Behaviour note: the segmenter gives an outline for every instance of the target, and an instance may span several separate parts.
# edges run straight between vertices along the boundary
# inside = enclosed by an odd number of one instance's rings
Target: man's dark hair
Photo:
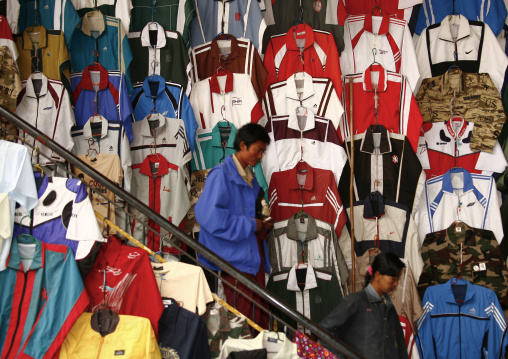
[[[371,264],[372,270],[372,275],[368,272],[366,273],[365,280],[365,286],[367,286],[374,277],[375,272],[379,271],[381,275],[386,275],[394,277],[399,276],[402,269],[405,268],[405,264],[398,258],[398,256],[391,252],[385,252],[381,253],[375,257],[373,263]]]
[[[262,141],[268,145],[270,144],[270,138],[264,127],[258,124],[252,123],[248,123],[243,126],[239,129],[237,133],[233,144],[236,151],[240,151],[240,144],[242,141],[246,144],[247,148],[252,144],[258,141]]]

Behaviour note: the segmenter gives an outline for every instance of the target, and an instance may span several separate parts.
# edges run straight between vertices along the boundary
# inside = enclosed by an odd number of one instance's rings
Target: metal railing
[[[314,322],[305,317],[290,306],[246,276],[219,256],[189,236],[163,217],[106,177],[89,166],[37,129],[29,124],[19,117],[0,106],[0,115],[12,123],[19,129],[24,131],[40,143],[53,151],[70,164],[92,178],[121,199],[132,208],[134,208],[172,235],[171,245],[181,250],[172,239],[176,238],[229,274],[286,316],[295,321],[311,332],[326,348],[350,358],[362,358],[359,354],[345,344],[339,341]],[[273,315],[279,322],[286,324],[283,320]],[[287,325],[293,332],[297,330]],[[266,310],[260,305],[261,310]],[[6,129],[2,128],[5,134]]]

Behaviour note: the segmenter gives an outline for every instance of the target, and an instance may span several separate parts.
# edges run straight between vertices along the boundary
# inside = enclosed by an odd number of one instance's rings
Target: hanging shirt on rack
[[[199,129],[208,129],[212,128],[221,121],[227,121],[239,128],[245,124],[251,122],[256,123],[262,119],[264,115],[261,105],[253,88],[249,76],[245,74],[235,73],[226,70],[215,73],[208,79],[202,80],[194,85],[189,99],[193,109],[195,117],[198,121]]]
[[[7,8],[7,18],[13,34],[23,33],[28,28],[35,25],[40,25],[49,30],[60,30],[65,36],[65,43],[69,45],[74,30],[79,22],[79,16],[71,0],[53,0],[49,1],[39,0],[9,0]]]
[[[216,0],[212,1],[206,0],[196,0],[196,17],[190,25],[191,39],[191,47],[195,47],[210,41],[220,33],[230,34],[238,38],[246,38],[252,41],[255,48],[261,51],[263,35],[266,28],[266,24],[261,13],[259,6],[256,1],[248,0],[234,0],[236,1]]]
[[[4,140],[0,140],[0,193],[7,193],[9,198],[10,218],[9,222],[10,232],[13,231],[15,208],[17,203],[23,207],[27,211],[31,210],[38,204],[38,195],[32,170],[29,152],[25,146]],[[11,237],[4,238],[2,247],[0,253],[0,272],[6,268],[6,261],[10,251],[11,245]]]
[[[451,66],[456,65],[465,73],[488,73],[498,91],[501,91],[508,62],[508,58],[503,51],[489,26],[482,22],[469,20],[463,15],[445,16],[441,23],[437,23],[428,27],[423,31],[416,47],[420,79],[417,86],[413,89],[414,93],[418,92],[421,83],[424,79],[445,74]]]
[[[131,0],[71,0],[80,18],[84,17],[86,13],[95,10],[99,10],[105,15],[118,18],[121,20],[123,26],[126,33],[129,31],[131,10],[133,6]]]
[[[71,136],[71,129],[75,124],[75,119],[68,93],[60,81],[50,80],[42,73],[35,73],[26,81],[24,81],[24,88],[20,93],[17,100],[16,114],[29,124],[43,133],[50,139],[56,142],[69,152],[74,145]],[[26,145],[31,154],[32,164],[48,165],[57,162],[62,162],[66,161],[50,149],[24,131],[19,130],[18,135]],[[40,151],[40,157],[35,156],[34,153],[36,146]]]
[[[418,279],[423,269],[423,263],[420,251],[420,240],[418,236],[418,230],[411,213],[406,207],[389,200],[384,199],[381,194],[378,192],[369,194],[365,199],[355,202],[354,207],[354,219],[355,253],[357,257],[361,257],[372,248],[378,248],[384,252],[392,252],[401,259],[405,259],[409,264],[412,271],[413,278]],[[351,241],[350,236],[340,236],[339,241],[340,247],[345,256],[346,260],[351,260]],[[348,202],[345,205],[347,213],[350,219],[351,213],[351,209]],[[348,220],[347,227],[347,231],[351,232],[351,224]]]
[[[263,107],[265,114],[269,117],[279,115],[285,115],[295,112],[299,106],[305,107],[309,109],[316,115],[329,119],[333,124],[335,128],[338,128],[341,117],[344,111],[331,80],[326,78],[314,78],[306,72],[298,72],[294,76],[290,76],[287,80],[275,83],[269,86],[265,94],[263,101]]]
[[[419,139],[419,146],[417,154],[428,179],[441,175],[453,167],[461,167],[472,173],[487,175],[492,175],[494,172],[499,173],[503,173],[508,165],[506,158],[499,143],[496,140],[494,146],[492,153],[481,151],[474,151],[470,149],[471,138],[475,124],[456,117],[451,119],[446,122],[424,123],[422,130],[422,135]]]
[[[22,81],[27,80],[34,71],[40,71],[50,79],[62,81],[67,90],[71,93],[70,77],[69,73],[71,65],[69,55],[64,37],[63,32],[59,30],[48,30],[44,27],[39,25],[27,28],[22,34],[15,35],[15,41],[19,55],[17,62]]]
[[[128,93],[124,75],[119,71],[107,71],[104,67],[99,64],[88,65],[81,73],[76,73],[71,76],[71,83],[73,91],[73,105],[76,118],[76,124],[83,127],[91,117],[98,114],[113,122],[117,121],[123,123],[128,140],[132,141],[133,136],[131,115],[133,111]]]
[[[321,269],[317,269],[306,263],[295,264],[295,265],[288,270],[284,270],[280,272],[272,272],[267,284],[267,290],[271,291],[286,303],[297,310],[301,314],[305,317],[315,322],[318,322],[325,318],[339,303],[342,298],[341,280],[334,273]],[[309,332],[300,324],[286,315],[278,309],[274,308],[273,313],[283,320],[289,325],[302,331]],[[282,326],[282,322],[278,322],[278,325]]]
[[[229,354],[235,352],[253,350],[265,348],[270,354],[270,359],[299,359],[297,352],[297,346],[286,337],[284,333],[264,330],[252,339],[227,339],[223,345],[220,354],[219,359],[227,359]]]
[[[100,182],[93,179],[76,167],[73,166],[73,173],[82,181],[90,186],[89,195],[94,211],[106,218],[113,223],[116,223],[115,211],[116,207],[112,204],[108,205],[108,202],[115,202],[115,194],[103,186]],[[123,177],[123,172],[118,154],[104,154],[100,153],[91,158],[93,151],[88,155],[78,155],[79,159],[117,185],[121,185]],[[99,222],[100,231],[105,233],[106,227],[102,222]],[[108,228],[109,235],[115,235],[117,231],[113,228]]]
[[[16,208],[14,218],[15,223],[14,230],[14,235],[25,233],[30,233],[35,237],[46,243],[66,245],[72,249],[81,272],[86,275],[85,271],[88,264],[85,259],[90,253],[95,242],[105,242],[100,230],[85,186],[77,179],[70,179],[59,177],[49,177],[35,172],[36,181],[40,184],[38,191],[39,202],[33,210],[27,211],[20,207]]]
[[[181,36],[178,32],[170,31],[165,30],[159,23],[151,22],[146,25],[141,31],[128,33],[129,44],[133,55],[133,59],[130,70],[133,84],[143,83],[146,77],[153,74],[159,75],[169,81],[180,84],[188,96],[191,90],[190,75],[192,69],[186,49]]]
[[[211,41],[193,48],[190,52],[190,59],[192,67],[191,78],[193,83],[209,78],[221,67],[234,73],[243,73],[249,75],[253,86],[259,99],[262,100],[267,73],[260,56],[253,44],[249,39],[241,38],[238,39],[229,34],[220,34]]]
[[[465,280],[452,278],[447,283],[430,287],[426,292],[423,298],[424,313],[418,322],[418,331],[421,351],[420,356],[428,358],[432,357],[440,359],[455,357],[472,358],[480,358],[486,350],[490,358],[503,357],[505,349],[505,344],[503,340],[506,324],[502,309],[496,296],[492,290],[472,284]]]
[[[422,243],[427,234],[445,229],[455,221],[460,220],[475,228],[491,230],[500,244],[504,237],[498,201],[498,197],[495,180],[490,176],[471,174],[463,168],[456,168],[448,171],[444,174],[426,181],[425,186],[418,210],[415,214],[415,220],[418,226],[419,236]]]
[[[360,73],[364,72],[369,66],[375,62],[379,63],[386,70],[402,74],[407,78],[411,90],[415,89],[420,75],[414,46],[408,26],[405,21],[385,16],[373,16],[370,12],[365,15],[348,17],[344,23],[345,47],[340,58],[341,70],[344,75]]]
[[[9,197],[7,193],[0,193],[0,215],[1,213],[0,220],[0,254],[4,243],[6,240],[12,237],[12,222]]]
[[[223,121],[219,121],[213,128],[203,129],[198,129],[196,132],[196,144],[191,165],[192,172],[211,169],[216,165],[223,162],[224,159],[230,155],[236,153],[233,143],[236,136],[237,130],[234,124]]]
[[[148,255],[144,249],[123,245],[120,240],[115,237],[110,237],[109,242],[102,245],[93,267],[84,282],[86,290],[90,299],[90,304],[87,311],[93,311],[102,304],[110,307],[115,313],[149,318],[156,337],[158,338],[158,322],[164,309],[161,297],[151,267]]]
[[[370,65],[363,74],[348,75],[344,76],[344,88],[343,101],[345,110],[343,119],[340,125],[339,134],[343,140],[351,135],[350,123],[351,105],[349,92],[353,91],[353,131],[354,135],[364,133],[370,125],[380,124],[390,132],[406,135],[414,151],[418,149],[418,142],[423,119],[407,79],[402,75],[387,71],[381,65]]]
[[[451,68],[442,75],[423,80],[422,84],[416,98],[425,122],[441,122],[448,121],[451,115],[464,118],[464,120],[475,124],[470,140],[470,149],[492,153],[494,147],[506,121],[506,116],[503,109],[503,104],[499,93],[488,74],[466,73],[456,68]]]
[[[140,163],[133,162],[133,168],[131,194],[172,223],[178,226],[185,216],[190,206],[187,187],[188,181],[184,168],[184,166],[171,163],[163,156],[157,153],[149,155]],[[139,226],[135,226],[133,222],[133,236],[137,239],[145,243],[147,247],[155,251],[161,250],[162,246],[161,241],[161,237],[149,230],[144,229]],[[130,211],[135,217],[136,221],[151,228],[163,236],[168,236],[168,232],[152,221],[135,209],[131,207]]]
[[[181,85],[169,82],[159,75],[153,75],[146,78],[142,84],[137,84],[135,87],[131,97],[133,110],[133,121],[139,121],[143,119],[151,113],[160,113],[165,117],[182,119],[185,125],[185,131],[191,152],[194,151],[195,135],[198,124],[194,116],[193,109],[186,94],[185,94]]]
[[[0,46],[6,46],[8,47],[12,57],[16,63],[16,61],[19,55],[10,27],[8,21],[4,15],[0,15]]]
[[[264,59],[264,64],[268,74],[265,86],[265,91],[273,83],[286,80],[295,73],[299,71],[304,71],[313,77],[320,78],[318,77],[330,78],[334,86],[336,92],[340,97],[342,93],[341,71],[338,52],[333,38],[330,33],[326,31],[316,30],[306,24],[302,24],[297,26],[293,26],[286,34],[277,35],[272,37],[266,51]]]
[[[337,185],[332,171],[315,168],[304,162],[300,162],[293,168],[288,170],[276,172],[272,175],[268,192],[269,202],[271,215],[274,221],[285,220],[292,216],[301,209],[315,218],[330,223],[334,228],[338,239],[342,231],[343,227],[347,220],[343,205],[337,191]]]
[[[101,353],[106,353],[113,355],[150,359],[161,359],[161,355],[154,332],[148,319],[129,315],[120,315],[110,312],[103,313],[97,312],[95,313],[83,313],[78,319],[66,337],[60,350],[59,359],[69,359],[73,358],[90,359]]]
[[[507,16],[506,2],[502,0],[492,0],[488,1],[482,0],[469,0],[465,1],[447,0],[441,0],[437,1],[431,0],[424,0],[421,8],[419,12],[415,28],[415,32],[420,35],[428,27],[436,23],[439,23],[449,15],[454,14],[460,14],[471,20],[476,21],[476,20],[484,22],[488,24],[490,28],[496,36],[501,32]]]
[[[88,149],[93,148],[97,153],[110,154],[117,154],[120,158],[123,175],[122,187],[128,192],[130,192],[132,171],[131,168],[132,163],[130,147],[124,127],[120,121],[108,121],[100,115],[92,116],[83,126],[76,126],[71,129],[71,134],[74,145],[71,152],[76,156],[88,154]],[[93,138],[94,145],[89,144]]]
[[[0,307],[0,316],[5,319],[0,322],[0,351],[2,358],[14,358],[25,357],[34,358],[53,357],[58,351],[67,334],[88,305],[89,301],[74,258],[70,249],[64,246],[44,243],[37,239],[27,236],[21,236],[13,239],[6,270],[0,271],[0,284],[2,288],[0,292],[0,299],[2,303]]]
[[[198,315],[180,307],[177,301],[171,298],[164,299],[166,306],[160,318],[159,323],[160,330],[159,347],[164,358],[171,358],[210,359],[210,349],[208,345],[207,334],[207,329],[204,320]]]
[[[354,136],[355,159],[354,182],[354,201],[365,199],[371,192],[379,191],[385,199],[393,201],[406,207],[412,213],[416,211],[424,187],[425,177],[422,167],[407,138],[403,135],[388,132],[383,126],[370,126],[364,134]],[[349,189],[350,185],[350,168],[349,164],[344,167],[338,187],[339,193],[343,203],[350,203]],[[348,138],[345,143],[347,153],[351,153],[351,142]]]
[[[133,7],[131,11],[131,20],[130,31],[135,32],[142,31],[148,22],[156,22],[163,26],[166,31],[174,31],[179,32],[182,36],[183,41],[186,47],[189,48],[190,42],[190,35],[189,28],[190,24],[196,16],[193,0],[133,0]]]
[[[133,166],[136,167],[142,163],[148,155],[155,153],[161,155],[171,163],[184,169],[186,186],[190,186],[188,172],[185,165],[191,160],[192,153],[190,151],[185,131],[183,120],[166,117],[158,113],[146,116],[143,120],[133,123],[134,138],[130,145],[131,147],[131,154]]]
[[[198,266],[174,261],[176,262],[156,263],[151,263],[157,283],[159,289],[163,298],[174,298],[178,305],[190,311],[199,315],[205,314],[206,310],[206,304],[214,301],[213,297],[207,282],[202,268]]]
[[[493,232],[470,227],[465,222],[456,222],[447,228],[436,232],[427,234],[421,249],[424,268],[418,283],[418,288],[422,297],[428,287],[438,284],[442,284],[455,277],[459,276],[474,284],[486,287],[496,292],[500,302],[506,306],[508,302],[508,271],[504,257]]]
[[[300,116],[295,112],[285,116],[272,116],[265,127],[270,137],[271,141],[261,162],[265,178],[269,184],[273,173],[280,171],[292,169],[301,159],[315,168],[332,170],[335,180],[338,184],[347,160],[344,149],[332,122],[328,119],[316,116],[309,110],[305,108],[305,114]]]
[[[266,10],[273,14],[273,21],[268,25],[263,38],[263,49],[265,51],[271,36],[285,33],[299,21],[307,24],[316,29],[330,32],[333,36],[337,47],[340,52],[344,46],[343,34],[343,26],[339,26],[337,10],[339,0],[298,0],[274,1],[268,0],[266,3]]]
[[[11,112],[15,112],[16,108],[17,97],[22,89],[22,86],[19,73],[16,62],[7,46],[0,46],[0,105],[4,107]],[[5,139],[9,141],[15,141],[14,134],[16,134],[17,130],[16,126],[5,118],[0,117],[0,128],[3,127],[6,129],[5,134],[3,128],[0,131],[0,136],[5,135]]]
[[[274,223],[274,229],[268,234],[267,241],[272,269],[272,273],[288,270],[299,263],[307,263],[315,269],[320,269],[332,273],[339,280],[340,285],[344,285],[347,281],[349,274],[344,256],[339,246],[338,238],[335,233],[333,226],[330,224],[316,219],[305,212],[302,215],[292,216],[288,219],[280,221]]]
[[[71,42],[69,46],[73,72],[79,72],[84,70],[88,66],[96,62],[102,65],[106,70],[117,70],[124,73],[128,91],[132,92],[132,85],[129,67],[133,57],[126,34],[120,19],[103,15],[99,10],[87,13],[81,20],[73,34]]]

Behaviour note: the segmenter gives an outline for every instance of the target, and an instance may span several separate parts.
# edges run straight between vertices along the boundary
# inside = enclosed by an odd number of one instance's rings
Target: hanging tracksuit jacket
[[[82,280],[71,249],[62,245],[49,244],[36,240],[32,245],[30,237],[14,237],[6,270],[0,272],[0,304],[0,318],[0,358],[52,358],[55,353],[61,345],[70,329],[87,306],[89,302]],[[21,258],[27,256],[22,249],[35,244],[35,252],[28,271],[24,271],[23,264],[25,260]]]
[[[423,298],[424,313],[418,321],[418,331],[421,344],[419,348],[425,358],[495,358],[502,357],[499,352],[504,352],[504,348],[501,347],[503,334],[506,328],[505,318],[496,295],[492,290],[472,284],[465,280],[459,279],[456,285],[452,286],[455,277],[446,283],[428,288]],[[463,300],[463,304],[455,300]]]

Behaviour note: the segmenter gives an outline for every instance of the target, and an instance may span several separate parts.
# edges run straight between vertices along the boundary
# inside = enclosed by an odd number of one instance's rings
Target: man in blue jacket
[[[261,159],[270,141],[269,137],[265,129],[260,125],[249,123],[239,129],[234,140],[234,147],[237,152],[212,169],[208,175],[204,189],[195,207],[195,217],[201,228],[199,242],[204,245],[234,266],[260,285],[265,286],[264,274],[265,270],[262,255],[263,244],[258,241],[256,234],[274,227],[270,218],[260,219],[261,215],[256,214],[256,205],[260,192],[260,187],[249,166],[254,167]],[[236,304],[236,308],[246,316],[252,318],[252,302],[239,294],[235,295],[235,291],[225,283],[224,291],[228,303],[232,305]],[[235,285],[251,298],[259,302],[260,298],[230,275],[224,272],[221,275],[222,279]],[[198,260],[211,270],[218,271],[222,270],[199,254]],[[255,321],[262,326],[268,324],[263,312],[256,309]]]

